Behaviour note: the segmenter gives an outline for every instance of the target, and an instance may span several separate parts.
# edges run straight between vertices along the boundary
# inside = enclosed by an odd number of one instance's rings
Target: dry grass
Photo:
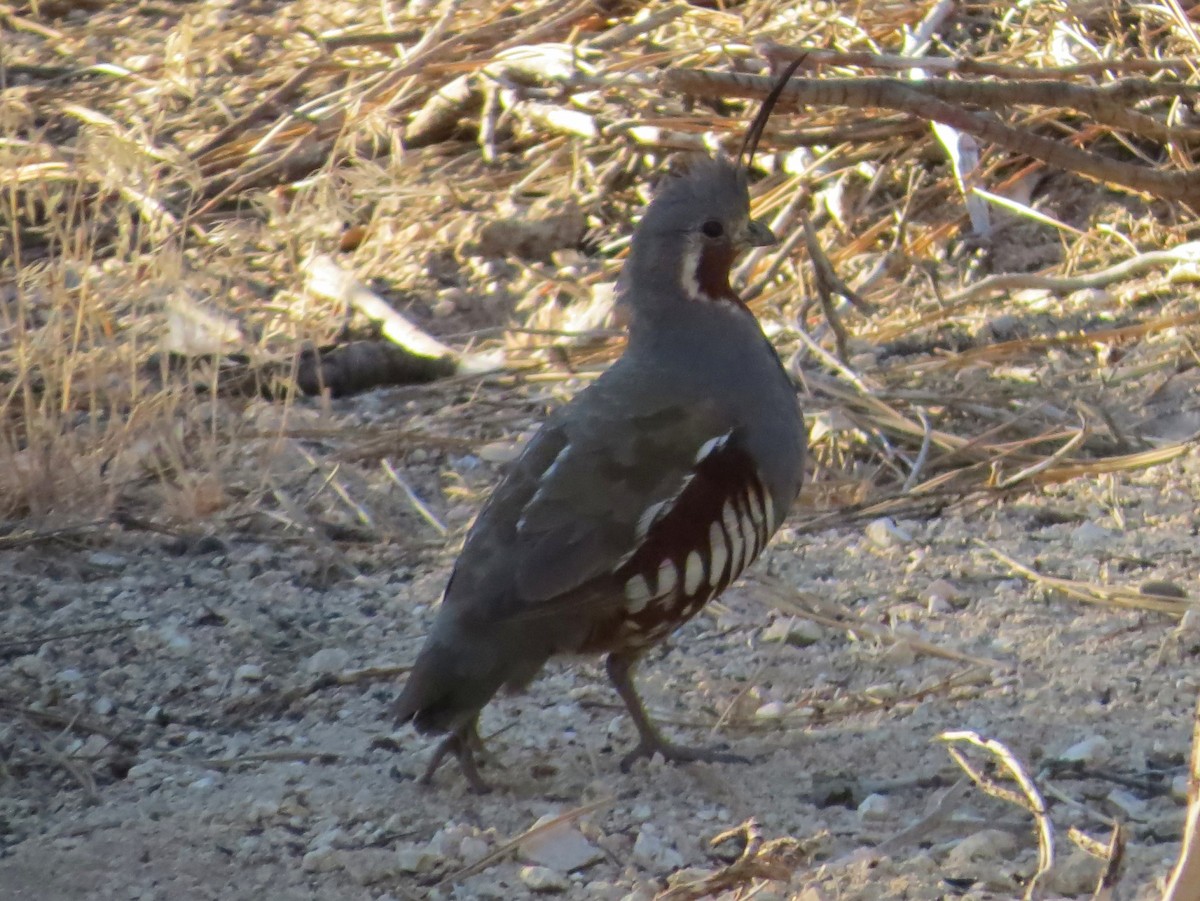
[[[397,457],[456,438],[478,446],[521,429],[512,394],[537,407],[564,396],[564,379],[599,369],[618,351],[606,305],[632,221],[669,152],[737,145],[751,105],[733,95],[692,100],[665,86],[681,69],[755,73],[790,47],[814,48],[810,76],[860,79],[897,72],[906,35],[928,11],[913,3],[745,3],[726,10],[682,3],[541,2],[361,5],[267,1],[249,4],[108,4],[91,11],[60,1],[0,9],[0,515],[46,525],[110,520],[118,512],[171,528],[214,519],[229,528],[293,525],[304,513],[294,469],[298,451],[334,487],[343,461]],[[1191,212],[1180,200],[1102,185],[983,141],[974,183],[994,198],[990,252],[974,251],[966,207],[941,145],[922,119],[930,101],[864,111],[819,92],[799,116],[781,110],[765,137],[755,211],[774,222],[782,248],[747,261],[740,276],[779,348],[798,365],[814,427],[814,475],[804,497],[824,528],[852,517],[936,510],[949,504],[1170,462],[1192,446],[1174,418],[1195,359],[1194,249],[1155,257],[1194,238]],[[1046,141],[1189,183],[1195,136],[1187,120],[1197,36],[1174,3],[1102,3],[963,4],[923,55],[971,61],[947,77],[979,91],[948,103],[960,128],[984,106],[1032,149]],[[329,406],[212,397],[220,371],[200,366],[163,375],[148,365],[163,349],[243,354],[253,361],[288,360],[304,342],[322,343],[367,330],[341,307],[304,291],[303,261],[342,245],[344,265],[456,348],[505,348],[508,372],[409,390],[413,435],[390,445]],[[1131,75],[1145,80],[1136,104],[1056,106],[1053,91],[1003,103],[987,90],[1040,75],[1090,91]],[[819,302],[802,232],[806,213],[833,269],[871,308]],[[530,246],[504,243],[513,219],[550,223]],[[843,320],[851,339],[841,360],[828,312]],[[343,510],[353,522],[371,518],[347,488]],[[203,317],[202,326],[181,334],[180,308]]]

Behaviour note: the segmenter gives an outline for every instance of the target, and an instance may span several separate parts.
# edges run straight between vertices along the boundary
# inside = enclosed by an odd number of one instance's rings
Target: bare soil
[[[386,722],[386,705],[421,641],[454,553],[428,525],[425,545],[203,538],[186,547],[176,537],[114,531],[103,540],[40,542],[3,555],[4,636],[64,635],[57,640],[3,645],[0,678],[5,706],[18,708],[0,738],[4,753],[0,879],[5,898],[513,898],[531,895],[520,854],[506,853],[462,873],[547,816],[602,802],[572,822],[595,850],[595,859],[560,877],[564,898],[644,898],[727,865],[729,848],[710,848],[713,836],[754,818],[764,839],[798,838],[785,880],[769,883],[755,898],[1015,898],[1038,864],[1033,821],[1026,811],[969,787],[924,832],[876,857],[858,857],[921,819],[962,774],[936,737],[963,728],[1002,742],[1027,766],[1046,796],[1060,844],[1050,894],[1088,895],[1098,867],[1065,838],[1071,825],[1105,842],[1113,819],[1125,824],[1127,897],[1149,897],[1175,854],[1182,815],[1179,788],[1198,680],[1189,664],[1200,643],[1196,622],[1079,604],[1012,577],[984,545],[1060,576],[1125,585],[1160,580],[1191,588],[1195,561],[1196,462],[1191,458],[1148,472],[1073,482],[1039,496],[946,512],[935,518],[801,535],[786,527],[756,571],[814,595],[894,637],[914,635],[964,660],[939,659],[892,640],[867,640],[790,619],[773,608],[771,589],[750,578],[673,638],[669,652],[652,654],[640,677],[650,707],[669,731],[687,740],[724,742],[752,759],[747,765],[637,765],[626,775],[617,768],[632,732],[594,660],[556,664],[525,696],[499,699],[484,712],[493,793],[474,796],[451,765],[427,789],[415,784],[433,745]],[[440,463],[490,482],[497,471],[467,455]],[[404,409],[396,394],[374,398],[385,409]],[[1083,762],[1055,764],[1073,746]]]

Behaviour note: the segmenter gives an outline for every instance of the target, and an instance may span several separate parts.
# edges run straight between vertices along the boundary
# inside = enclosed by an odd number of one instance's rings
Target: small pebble
[[[490,846],[486,840],[479,836],[467,836],[462,839],[459,850],[459,856],[465,863],[471,863],[480,860],[488,854]]]
[[[1188,801],[1188,792],[1190,780],[1187,775],[1181,774],[1173,777],[1171,783],[1170,794],[1173,799],[1179,801],[1184,802]]]
[[[1090,521],[1082,523],[1073,530],[1069,537],[1069,541],[1073,548],[1084,551],[1091,551],[1101,549],[1113,543],[1115,533]]]
[[[1081,763],[1091,765],[1097,765],[1110,759],[1112,751],[1112,746],[1110,741],[1102,735],[1091,735],[1077,742],[1062,752],[1058,757],[1058,761],[1066,763]]]
[[[111,716],[115,711],[115,704],[113,700],[105,695],[93,701],[92,708],[94,713],[100,716]]]
[[[527,887],[536,892],[553,893],[565,891],[570,885],[569,881],[561,874],[554,870],[543,866],[526,865],[521,868],[519,875],[521,880]]]
[[[339,862],[351,878],[361,885],[367,886],[388,881],[395,881],[398,874],[398,868],[393,854],[385,848],[365,848],[349,851],[341,851],[339,857]]]
[[[1013,835],[1003,830],[985,829],[964,838],[951,849],[946,859],[946,868],[970,868],[981,862],[1008,859],[1015,855],[1017,848],[1017,842]]]
[[[158,636],[164,647],[175,652],[184,652],[190,650],[192,646],[192,642],[190,638],[171,625],[165,625],[158,630]]]
[[[160,775],[162,767],[158,760],[150,759],[140,763],[136,764],[129,768],[126,774],[127,779],[134,781],[157,777]]]
[[[350,661],[350,653],[343,648],[329,647],[320,650],[310,656],[305,663],[306,669],[311,673],[319,675],[343,672],[348,666]]]
[[[883,549],[894,549],[913,541],[912,535],[898,526],[891,517],[882,517],[871,522],[865,529],[865,534],[869,541],[877,547]]]
[[[119,555],[101,551],[97,551],[89,555],[87,559],[89,564],[96,567],[114,570],[124,568],[127,564],[126,559]]]
[[[1181,637],[1195,637],[1200,636],[1200,610],[1192,609],[1185,611],[1178,624],[1175,630],[1175,634]]]
[[[320,847],[306,853],[302,858],[301,869],[307,872],[328,872],[339,868],[338,852],[331,847]]]
[[[1061,857],[1038,884],[1044,891],[1068,897],[1080,896],[1091,897],[1095,889],[1103,862],[1081,850],[1073,850],[1065,858]]]
[[[1172,582],[1161,580],[1150,580],[1139,586],[1139,593],[1145,595],[1184,599],[1188,599],[1188,593],[1184,588]],[[1197,612],[1189,609],[1188,613]]]
[[[670,871],[682,867],[684,863],[682,856],[675,849],[664,843],[652,826],[644,824],[639,831],[632,850],[632,857],[635,862],[648,869],[656,871]]]
[[[696,867],[686,867],[670,874],[667,878],[667,884],[670,889],[676,889],[693,884],[700,883],[712,876],[713,872],[707,869]],[[761,893],[755,892],[755,898],[759,897]]]
[[[549,868],[561,873],[567,873],[584,867],[603,859],[603,854],[577,829],[570,822],[562,822],[544,831],[537,832],[518,846],[518,854],[520,858],[530,864]],[[534,829],[556,818],[557,814],[546,814],[535,822]]]
[[[825,636],[824,629],[817,623],[804,619],[797,620],[783,619],[776,619],[762,633],[763,640],[767,642],[782,642],[795,647],[808,647],[822,640]]]
[[[247,663],[237,667],[234,676],[237,681],[246,682],[254,682],[261,681],[264,677],[263,669],[260,665]]]
[[[309,843],[309,849],[315,849],[323,847],[332,847],[345,835],[344,830],[336,826],[324,830],[313,838]]]
[[[33,678],[44,679],[49,676],[49,664],[42,658],[33,654],[28,654],[16,658],[12,663],[14,671]]]
[[[771,701],[760,706],[755,712],[755,717],[760,720],[777,720],[782,718],[785,714],[787,710],[785,703],[777,701]]]
[[[478,449],[478,457],[487,462],[495,464],[506,464],[515,460],[520,454],[524,446],[520,443],[501,441],[487,444]]]
[[[398,846],[396,853],[396,862],[400,871],[412,874],[419,874],[431,872],[437,865],[439,858],[427,849],[421,846],[412,844]]]
[[[945,579],[935,579],[926,588],[924,596],[930,612],[948,612],[952,609],[961,609],[967,606],[969,599],[964,596],[953,583]]]
[[[891,812],[889,799],[884,794],[873,793],[864,798],[857,808],[857,813],[862,820],[882,819],[887,818]]]
[[[1107,795],[1106,800],[1129,819],[1138,820],[1144,820],[1147,810],[1147,802],[1126,789],[1115,788]]]

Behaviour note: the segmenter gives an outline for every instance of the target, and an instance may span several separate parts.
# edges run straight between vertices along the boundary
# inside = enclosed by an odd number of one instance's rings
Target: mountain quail
[[[769,227],[750,218],[745,166],[723,157],[702,157],[661,186],[636,229],[619,284],[619,299],[630,315],[628,343],[622,358],[543,424],[480,513],[454,568],[437,618],[394,709],[400,723],[412,721],[420,732],[446,733],[421,780],[427,783],[447,754],[455,754],[472,789],[487,790],[476,766],[479,712],[502,687],[521,688],[531,681],[553,654],[607,653],[607,673],[638,731],[639,743],[621,762],[624,770],[637,758],[658,753],[672,761],[741,759],[726,752],[680,746],[665,740],[648,717],[631,679],[636,660],[729,586],[757,557],[784,519],[801,486],[807,436],[792,384],[756,319],[728,283],[732,264],[741,250],[776,243]],[[746,141],[756,143],[778,90],[765,103]]]

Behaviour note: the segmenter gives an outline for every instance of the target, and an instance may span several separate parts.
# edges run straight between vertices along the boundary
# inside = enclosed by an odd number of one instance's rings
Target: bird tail
[[[483,637],[470,637],[459,632],[447,640],[435,631],[421,652],[401,693],[391,709],[399,726],[411,721],[418,731],[424,733],[454,732],[471,722],[502,686],[520,687],[532,679],[545,663],[549,653],[525,653],[528,649],[506,639],[504,634],[494,634]]]
[[[471,685],[469,675],[460,671],[457,661],[447,648],[434,646],[430,643],[421,653],[392,709],[398,726],[411,722],[420,733],[440,733],[454,731],[469,721],[487,701],[487,696],[476,702],[470,689]]]

